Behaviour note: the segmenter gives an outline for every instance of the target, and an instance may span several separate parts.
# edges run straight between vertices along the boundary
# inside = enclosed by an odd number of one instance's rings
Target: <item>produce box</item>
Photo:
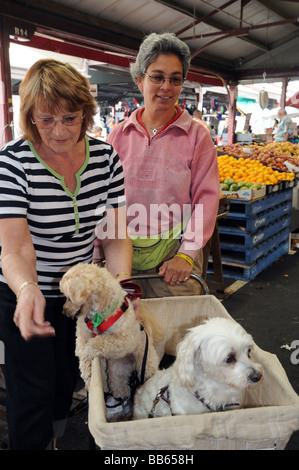
[[[246,133],[242,134],[238,133],[236,135],[236,141],[240,143],[252,143],[253,140],[251,134]]]
[[[247,188],[241,186],[246,186],[252,189],[257,185],[266,186],[266,194],[295,186],[297,183],[297,174],[295,170],[299,168],[295,166],[290,157],[279,158],[277,157],[269,158],[254,156],[252,149],[243,149],[241,155],[241,146],[235,149],[237,155],[231,156],[226,154],[218,155],[218,162],[220,185],[221,191],[233,191],[234,197],[241,197],[250,200],[263,196],[252,193],[241,193],[237,194],[236,192]],[[248,150],[250,154],[244,151]]]
[[[251,201],[254,200],[264,197],[266,194],[266,185],[262,185],[261,188],[256,188],[240,189],[236,191],[226,191],[222,190],[223,194],[230,198],[234,198]]]

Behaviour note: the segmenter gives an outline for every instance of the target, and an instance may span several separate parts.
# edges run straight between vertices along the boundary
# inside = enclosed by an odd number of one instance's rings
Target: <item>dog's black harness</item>
[[[194,395],[208,410],[213,412],[214,411],[218,412],[221,411],[225,411],[228,409],[232,409],[240,406],[240,404],[238,403],[230,403],[216,407],[215,409],[211,408],[210,406],[203,397],[200,396],[196,390],[194,393]]]
[[[146,337],[144,354],[140,373],[140,378],[139,380],[137,369],[133,370],[128,380],[129,397],[123,399],[119,398],[115,398],[111,393],[105,393],[105,399],[106,407],[110,412],[114,413],[116,412],[112,410],[117,410],[121,408],[125,410],[126,408],[129,415],[133,406],[133,401],[136,390],[139,386],[144,384],[145,380],[145,374],[148,352],[148,336],[142,325],[140,323],[140,330],[144,332]],[[113,404],[108,404],[109,399],[113,399]],[[123,420],[123,415],[120,415],[122,418]]]
[[[140,323],[140,328],[142,332],[143,330],[146,336],[145,348],[144,353],[141,370],[141,384],[144,384],[145,378],[145,372],[147,359],[148,353],[148,335],[143,326]]]
[[[154,418],[155,409],[161,397],[162,401],[163,400],[170,406],[171,414],[173,417],[172,409],[171,411],[171,406],[169,394],[169,385],[165,385],[167,386],[162,387],[157,394],[153,402],[153,405],[151,410],[148,416],[148,418]],[[166,397],[165,395],[166,392]]]
[[[169,406],[170,407],[171,415],[174,416],[174,413],[172,412],[170,399],[169,392],[169,385],[165,385],[167,386],[162,387],[157,394],[153,402],[153,405],[151,410],[149,414],[148,413],[148,418],[154,418],[155,409],[160,399],[164,400]],[[219,406],[214,409],[207,403],[204,397],[200,396],[198,392],[196,390],[193,394],[209,411],[214,412],[225,411],[228,409],[233,409],[240,406],[240,404],[238,403],[231,403]],[[165,395],[166,392],[166,397]]]

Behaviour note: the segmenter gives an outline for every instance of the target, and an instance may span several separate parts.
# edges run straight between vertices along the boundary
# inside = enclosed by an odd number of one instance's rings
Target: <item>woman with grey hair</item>
[[[109,136],[109,141],[117,151],[122,162],[125,175],[125,186],[127,201],[127,223],[134,250],[133,263],[133,273],[159,273],[163,279],[148,279],[142,282],[144,297],[157,297],[173,295],[191,295],[200,293],[200,288],[193,279],[188,282],[192,271],[202,274],[202,249],[213,233],[219,202],[219,178],[216,152],[209,133],[202,124],[193,120],[189,113],[178,105],[179,96],[190,66],[190,51],[188,46],[171,33],[152,33],[145,38],[140,47],[136,60],[131,66],[131,76],[144,96],[144,107],[136,109],[129,118],[118,125]]]
[[[167,33],[161,34],[153,33],[145,38],[139,51],[136,61],[130,65],[130,71],[133,79],[137,84],[138,77],[143,75],[147,69],[160,53],[165,54],[174,54],[178,56],[181,61],[183,69],[183,77],[186,77],[190,64],[190,50],[188,46],[180,40],[172,33]]]

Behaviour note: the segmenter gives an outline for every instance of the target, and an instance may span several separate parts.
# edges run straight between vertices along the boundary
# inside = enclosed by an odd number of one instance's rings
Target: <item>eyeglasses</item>
[[[65,116],[61,119],[60,120],[56,120],[52,117],[48,117],[34,121],[31,119],[32,124],[37,125],[39,128],[44,129],[48,129],[53,128],[56,124],[57,122],[61,122],[66,126],[74,126],[80,124],[82,120],[86,116],[71,115],[69,116]]]
[[[166,80],[169,80],[169,83],[174,86],[180,86],[184,83],[185,79],[184,77],[177,76],[169,77],[171,78],[166,78],[165,76],[158,74],[156,74],[150,75],[145,72],[143,73],[148,76],[152,82],[158,85],[162,85]]]

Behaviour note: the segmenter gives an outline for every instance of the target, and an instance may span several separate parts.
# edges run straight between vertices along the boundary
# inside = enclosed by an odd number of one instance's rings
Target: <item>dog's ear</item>
[[[88,288],[83,288],[81,287],[85,285],[79,277],[75,277],[71,278],[63,278],[60,282],[60,288],[62,293],[67,297],[74,303],[78,305],[81,305],[86,299],[89,293]]]
[[[183,386],[188,387],[193,387],[195,384],[195,365],[196,359],[200,353],[200,345],[194,339],[192,333],[188,333],[183,340],[178,346],[176,360],[174,364],[175,369],[179,380]]]

